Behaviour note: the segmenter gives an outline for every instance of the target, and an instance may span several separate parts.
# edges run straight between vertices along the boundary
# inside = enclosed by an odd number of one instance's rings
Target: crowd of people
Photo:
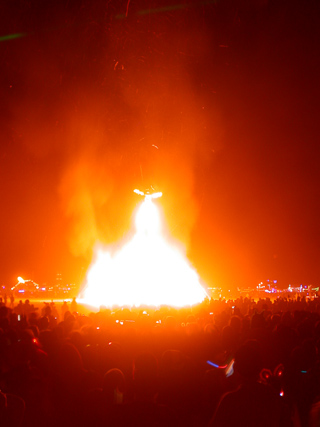
[[[120,308],[111,310],[103,307],[96,313],[83,314],[81,307],[75,300],[58,305],[53,302],[32,305],[27,299],[13,306],[2,300],[0,305],[0,425],[9,426],[180,426],[317,426],[320,421],[320,366],[319,362],[320,330],[320,305],[317,299],[309,300],[300,297],[293,299],[280,298],[276,300],[241,298],[234,300],[207,300],[195,307],[176,309],[167,307],[138,309]]]

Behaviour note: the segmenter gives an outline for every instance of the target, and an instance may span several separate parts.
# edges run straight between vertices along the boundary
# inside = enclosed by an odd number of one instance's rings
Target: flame
[[[161,218],[159,210],[150,197],[146,197],[140,205],[135,218],[136,231],[131,240],[123,244],[121,249],[112,254],[107,248],[97,245],[95,252],[95,260],[89,268],[86,279],[86,285],[82,295],[81,302],[97,307],[103,305],[107,307],[118,306],[137,306],[145,305],[154,306],[167,305],[179,307],[193,305],[202,302],[207,295],[200,283],[198,274],[193,268],[180,247],[163,236],[161,231]]]

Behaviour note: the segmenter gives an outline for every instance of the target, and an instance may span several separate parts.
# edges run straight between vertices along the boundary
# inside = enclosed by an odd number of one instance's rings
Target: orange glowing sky
[[[27,277],[39,283],[53,282],[58,271],[66,281],[82,283],[94,256],[96,244],[116,245],[131,233],[131,218],[137,202],[132,188],[153,188],[166,194],[161,205],[170,236],[186,247],[186,255],[205,283],[226,288],[258,283],[266,279],[278,279],[279,283],[318,283],[319,247],[319,158],[318,129],[319,91],[317,61],[318,23],[315,2],[309,2],[307,8],[298,1],[271,2],[267,0],[198,2],[162,0],[130,2],[126,18],[127,2],[77,1],[44,2],[37,0],[8,2],[1,13],[0,55],[1,67],[1,147],[0,163],[1,209],[0,282],[12,286],[18,276]]]

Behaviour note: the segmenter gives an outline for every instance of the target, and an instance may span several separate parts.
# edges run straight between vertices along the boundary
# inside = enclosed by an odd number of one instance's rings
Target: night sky
[[[13,286],[18,276],[52,284],[58,271],[66,281],[79,283],[90,263],[94,242],[117,243],[132,230],[132,213],[141,199],[133,193],[133,188],[162,190],[164,196],[157,202],[163,211],[170,234],[186,245],[189,258],[206,284],[230,289],[239,286],[254,286],[267,279],[277,279],[280,286],[291,284],[319,284],[320,251],[319,160],[319,7],[317,1],[261,0],[220,0],[212,1],[152,0],[110,1],[80,0],[37,1],[7,0],[0,5],[0,109],[0,179],[1,207],[0,284]]]

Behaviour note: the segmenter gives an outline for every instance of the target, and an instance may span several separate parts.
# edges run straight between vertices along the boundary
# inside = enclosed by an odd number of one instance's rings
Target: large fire
[[[112,251],[98,244],[95,251],[95,258],[87,273],[86,284],[81,297],[81,302],[97,307],[102,305],[107,307],[118,306],[140,306],[144,305],[153,306],[167,305],[179,307],[192,305],[202,302],[207,295],[200,283],[198,275],[189,262],[180,246],[164,236],[161,227],[161,217],[157,206],[152,202],[153,197],[147,195],[139,207],[135,219],[136,231],[133,237],[118,250]],[[162,193],[156,193],[156,197],[160,197]]]

